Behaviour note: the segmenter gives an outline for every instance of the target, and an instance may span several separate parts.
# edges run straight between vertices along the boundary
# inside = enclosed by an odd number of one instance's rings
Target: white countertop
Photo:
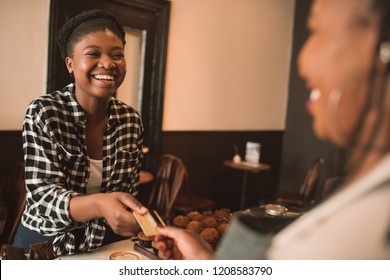
[[[109,256],[114,253],[116,252],[125,251],[129,251],[134,254],[140,256],[141,260],[149,260],[149,258],[141,254],[133,249],[134,247],[134,243],[132,240],[128,239],[129,240],[125,240],[116,242],[106,245],[103,246],[96,251],[88,253],[76,254],[74,255],[62,256],[57,259],[62,260],[109,260]]]

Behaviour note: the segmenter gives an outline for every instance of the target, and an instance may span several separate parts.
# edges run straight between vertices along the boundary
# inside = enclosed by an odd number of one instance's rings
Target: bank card
[[[157,229],[157,225],[160,224],[165,225],[164,221],[161,218],[157,212],[158,211],[153,211],[153,213],[149,212],[143,215],[136,212],[133,212],[134,215],[136,219],[142,230],[146,236],[151,236],[158,235]]]

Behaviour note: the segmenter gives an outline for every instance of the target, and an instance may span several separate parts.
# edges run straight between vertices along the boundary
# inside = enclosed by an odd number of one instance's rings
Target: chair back
[[[335,177],[330,177],[325,180],[322,192],[322,196],[323,198],[326,197],[332,193],[340,187],[344,182],[346,178],[344,177],[346,176],[333,176]]]
[[[320,157],[315,160],[310,167],[307,173],[299,192],[304,204],[306,204],[313,200],[320,175],[320,172],[324,162],[323,158]]]
[[[188,176],[186,168],[181,159],[173,155],[169,154],[162,155],[160,166],[158,170],[154,184],[150,195],[148,203],[156,209],[163,217],[165,219],[169,218],[173,206],[177,196],[179,192],[182,187],[188,180]]]
[[[0,188],[2,191],[2,197],[4,201],[7,213],[7,215],[3,231],[3,237],[1,242],[7,244],[12,244],[14,236],[20,223],[21,217],[25,207],[26,201],[25,175],[24,171],[25,171],[23,163],[17,163],[11,170],[8,174],[0,183]]]

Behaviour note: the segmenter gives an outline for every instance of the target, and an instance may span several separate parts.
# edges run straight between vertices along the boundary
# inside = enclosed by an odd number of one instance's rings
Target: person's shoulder
[[[32,100],[29,105],[27,110],[27,114],[40,114],[45,112],[47,113],[56,111],[57,112],[65,112],[67,111],[66,107],[72,102],[71,94],[71,86],[73,85],[69,85],[61,90],[57,90],[40,96]]]
[[[30,104],[40,104],[45,103],[43,104],[56,103],[63,103],[68,97],[72,90],[72,83],[61,90],[58,90],[47,93],[36,98],[32,100]]]

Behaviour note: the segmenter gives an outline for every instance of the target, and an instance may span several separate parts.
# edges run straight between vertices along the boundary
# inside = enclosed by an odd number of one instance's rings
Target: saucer
[[[116,252],[110,255],[109,258],[111,260],[140,260],[141,258],[137,253],[129,251],[118,251],[120,252]]]

